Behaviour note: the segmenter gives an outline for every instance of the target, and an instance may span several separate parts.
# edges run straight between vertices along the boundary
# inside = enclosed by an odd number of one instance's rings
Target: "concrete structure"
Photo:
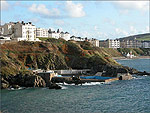
[[[48,36],[48,30],[43,28],[36,28],[36,37],[40,37],[47,38]]]
[[[90,69],[77,70],[73,69],[74,70],[55,70],[55,72],[56,72],[60,75],[76,75],[77,73],[77,75],[81,74],[85,74],[91,71]]]
[[[107,39],[106,42],[107,44],[105,45],[109,48],[120,48],[120,41],[116,39],[115,40],[111,39]]]
[[[48,71],[46,72],[39,72],[38,75],[42,77],[45,81],[47,86],[49,86],[51,82],[52,78],[56,76],[56,75],[57,74],[52,71]]]

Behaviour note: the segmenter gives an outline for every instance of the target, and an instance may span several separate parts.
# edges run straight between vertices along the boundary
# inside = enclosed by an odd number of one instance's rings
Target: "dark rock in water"
[[[150,73],[146,72],[146,71],[142,72],[138,72],[137,75],[144,76],[142,75],[146,75],[150,76]]]
[[[13,85],[12,84],[11,88],[17,89],[21,87],[18,85]]]
[[[119,80],[131,80],[132,79],[132,75],[128,73],[124,74],[122,74],[119,78]]]
[[[61,87],[55,83],[51,83],[49,87],[49,89],[61,89]]]

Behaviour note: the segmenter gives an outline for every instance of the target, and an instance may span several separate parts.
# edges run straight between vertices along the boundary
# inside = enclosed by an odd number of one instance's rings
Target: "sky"
[[[114,39],[132,35],[141,34],[150,32],[150,14],[149,16],[150,10],[149,5],[149,1],[10,1],[2,0],[1,3],[1,25],[5,24],[5,23],[21,21],[27,22],[31,21],[38,28],[44,28],[48,29],[50,28],[53,30],[57,30],[58,28],[62,31],[68,32],[72,35],[83,37],[94,38],[101,40],[110,39]]]

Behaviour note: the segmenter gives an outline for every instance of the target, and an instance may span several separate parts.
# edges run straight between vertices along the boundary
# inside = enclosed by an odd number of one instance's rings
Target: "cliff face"
[[[76,42],[66,41],[62,39],[57,40],[55,39],[49,39],[48,42],[23,42],[7,43],[2,45],[1,48],[1,70],[3,75],[10,75],[10,74],[14,75],[19,72],[25,70],[29,68],[36,69],[67,69],[71,68],[76,69],[91,68],[96,65],[103,65],[107,64],[114,65],[118,65],[115,61],[111,59],[111,57],[107,52],[106,50],[98,48],[95,48],[87,42]],[[119,51],[118,54],[120,54]]]

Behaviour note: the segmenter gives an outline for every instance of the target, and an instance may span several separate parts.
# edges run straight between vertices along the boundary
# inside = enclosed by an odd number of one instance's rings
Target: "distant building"
[[[56,38],[56,39],[60,38],[60,32],[58,31],[59,32],[52,31],[50,28],[48,31],[48,37],[52,38]]]
[[[106,40],[100,40],[99,43],[99,47],[103,48],[107,48],[108,47],[107,44]]]
[[[122,40],[120,43],[120,47],[123,48],[140,48],[142,45],[141,41],[135,40]]]
[[[47,38],[48,36],[48,30],[43,28],[36,28],[36,37],[40,37]]]
[[[8,22],[10,23],[6,23],[0,27],[0,35],[9,35],[14,33],[14,28],[13,28],[15,24],[14,22]]]
[[[70,41],[70,34],[67,32],[63,33],[65,32],[61,32],[60,34],[60,38],[62,38],[68,41],[69,39]]]
[[[71,35],[70,40],[79,41],[85,41],[85,38],[78,37],[74,36],[72,36]]]
[[[120,41],[117,39],[113,40],[115,39],[107,39],[106,42],[106,46],[109,48],[120,48]]]
[[[142,41],[142,48],[150,48],[150,41]]]
[[[20,24],[20,22],[17,22],[14,26],[14,38],[15,36],[14,40],[15,39],[18,41],[23,41],[21,40],[30,41],[38,41],[38,39],[36,37],[36,26],[31,23],[32,22],[24,23],[23,20]]]
[[[97,47],[99,47],[99,40],[95,39],[92,39],[88,41],[94,46]]]
[[[63,33],[65,32],[60,32],[59,28],[56,33],[56,31],[52,31],[50,28],[48,31],[48,37],[53,38],[57,38],[55,39],[62,38],[68,41],[69,39],[70,41],[70,34],[67,32]]]

